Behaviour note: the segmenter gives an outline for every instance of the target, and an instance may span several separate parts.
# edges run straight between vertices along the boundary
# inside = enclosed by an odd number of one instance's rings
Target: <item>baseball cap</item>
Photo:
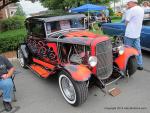
[[[127,3],[130,2],[134,2],[138,3],[138,0],[128,0],[124,1]]]

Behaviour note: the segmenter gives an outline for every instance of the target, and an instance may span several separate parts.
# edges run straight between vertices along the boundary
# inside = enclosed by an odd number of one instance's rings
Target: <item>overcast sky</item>
[[[30,14],[35,13],[46,10],[48,10],[42,6],[40,2],[37,2],[33,3],[29,1],[21,0],[19,1],[21,2],[19,2],[27,16]]]

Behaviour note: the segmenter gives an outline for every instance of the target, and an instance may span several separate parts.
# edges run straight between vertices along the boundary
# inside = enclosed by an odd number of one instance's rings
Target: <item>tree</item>
[[[67,10],[73,7],[77,7],[86,3],[101,4],[107,4],[111,1],[109,0],[40,0],[43,6],[49,8],[51,10],[60,9]]]
[[[25,16],[26,15],[24,11],[23,10],[22,6],[19,4],[17,4],[17,12],[16,10],[15,15],[20,16]]]
[[[80,5],[80,3],[84,0],[40,0],[43,6],[49,8],[51,10],[60,9],[67,10],[71,8],[71,7],[75,7],[79,5]]]
[[[20,0],[0,0],[0,11],[2,9],[6,6],[12,3],[15,3],[19,1]]]

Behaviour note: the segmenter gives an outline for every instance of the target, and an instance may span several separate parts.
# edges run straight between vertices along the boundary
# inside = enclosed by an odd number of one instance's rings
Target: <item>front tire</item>
[[[86,82],[82,81],[84,82],[81,81],[81,82],[74,81],[71,77],[68,72],[64,71],[61,71],[59,74],[59,86],[62,94],[66,101],[70,104],[74,106],[77,106],[85,102],[88,96],[88,88]]]
[[[135,73],[137,69],[137,62],[135,57],[130,57],[132,58],[129,58],[126,69],[126,76],[130,76],[129,77]]]

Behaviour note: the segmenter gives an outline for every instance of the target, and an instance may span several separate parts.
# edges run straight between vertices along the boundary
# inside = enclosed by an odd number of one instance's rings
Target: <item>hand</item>
[[[3,78],[1,79],[5,79],[4,80],[8,78],[8,75],[7,74],[3,74],[1,77]]]

